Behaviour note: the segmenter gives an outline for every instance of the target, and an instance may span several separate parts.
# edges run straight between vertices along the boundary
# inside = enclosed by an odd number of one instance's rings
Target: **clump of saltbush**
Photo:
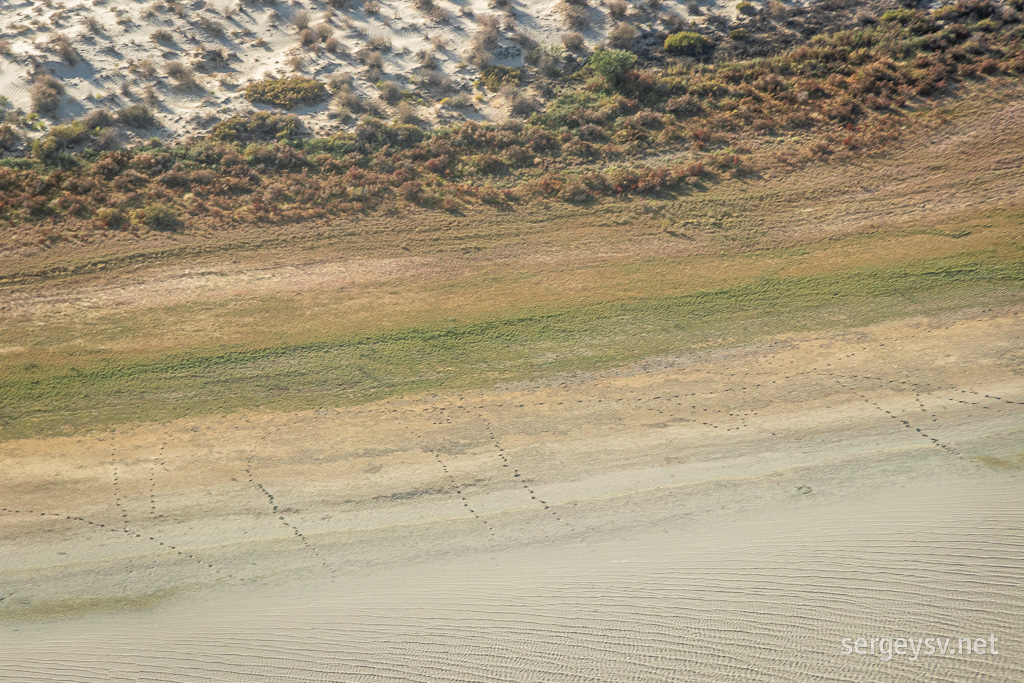
[[[514,68],[501,66],[490,66],[482,70],[481,74],[476,83],[478,87],[494,91],[499,91],[508,86],[517,87],[522,84],[522,70],[518,68]]]
[[[145,128],[152,127],[156,121],[151,109],[143,104],[132,104],[120,110],[116,116],[118,122],[133,128]]]
[[[594,52],[588,60],[587,64],[592,71],[603,78],[613,87],[621,84],[626,75],[633,67],[638,59],[634,53],[624,50],[610,50],[602,49]]]
[[[299,137],[302,129],[301,124],[297,116],[290,114],[279,114],[268,112],[257,112],[249,116],[233,116],[215,125],[210,131],[210,135],[213,140],[222,142],[245,143],[274,140],[283,141],[294,140]]]
[[[704,51],[709,44],[709,40],[705,37],[698,33],[690,31],[683,31],[669,35],[664,42],[664,47],[666,51],[682,54],[697,55]]]
[[[329,94],[324,84],[313,78],[302,76],[281,78],[269,78],[251,83],[246,87],[245,94],[246,99],[254,103],[274,105],[286,109],[291,109],[301,104],[310,105],[316,104],[329,98]]]
[[[183,228],[184,224],[176,211],[170,205],[155,203],[140,209],[133,211],[131,216],[132,222],[157,231],[177,231]]]
[[[64,94],[64,87],[57,79],[47,75],[37,77],[30,91],[30,99],[33,112],[45,116],[51,116],[56,114]]]
[[[746,15],[753,15],[757,13],[757,7],[751,2],[744,0],[737,4],[736,8],[739,13]]]

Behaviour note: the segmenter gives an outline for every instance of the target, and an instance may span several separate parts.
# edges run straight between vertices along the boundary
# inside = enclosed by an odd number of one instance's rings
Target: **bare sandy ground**
[[[296,680],[1021,680],[1024,676],[1024,391],[1021,310],[1009,308],[897,323],[830,335],[796,335],[753,346],[650,361],[604,374],[299,414],[253,414],[0,445],[0,681],[192,680],[213,681]],[[843,637],[996,637],[998,655],[875,656],[843,654]]]

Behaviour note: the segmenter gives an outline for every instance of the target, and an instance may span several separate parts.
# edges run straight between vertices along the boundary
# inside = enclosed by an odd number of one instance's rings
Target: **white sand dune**
[[[417,115],[433,124],[467,120],[503,120],[509,116],[509,106],[498,94],[485,92],[462,108],[445,107],[440,100],[458,93],[470,94],[481,69],[468,64],[467,47],[488,17],[499,22],[499,32],[488,61],[505,66],[522,66],[527,52],[537,46],[561,46],[562,37],[570,30],[553,0],[535,0],[506,4],[477,0],[418,2],[408,0],[325,2],[320,0],[199,2],[163,1],[120,3],[103,0],[24,0],[0,5],[0,91],[14,108],[30,111],[29,87],[37,73],[53,74],[68,92],[58,118],[73,118],[98,108],[117,109],[147,100],[155,107],[160,127],[135,133],[169,138],[196,134],[229,116],[269,108],[250,104],[243,96],[246,84],[270,76],[308,75],[326,81],[333,75],[347,74],[360,98],[376,101],[381,77],[417,92]],[[581,32],[589,48],[603,45],[611,28],[621,19],[646,30],[680,22],[704,23],[711,14],[742,20],[735,8],[738,0],[697,3],[699,14],[688,10],[689,2],[666,0],[655,7],[633,4],[627,17],[614,18],[602,2],[587,10],[591,21]],[[336,130],[353,124],[355,120],[330,117],[327,103],[295,110],[312,130]],[[166,65],[178,60],[195,70],[195,84],[184,88],[166,75]],[[435,56],[434,69],[449,79],[443,87],[424,87],[422,51]],[[74,48],[73,64],[62,58],[54,46],[57,35],[64,36]],[[367,49],[381,54],[381,72],[369,68],[360,54]],[[323,35],[311,44],[303,44],[302,25]],[[327,36],[337,41],[338,49],[327,49]]]
[[[1015,681],[1024,677],[1024,383],[1019,372],[1020,310],[1004,310],[942,320],[918,320],[832,335],[791,337],[744,348],[655,361],[596,377],[291,415],[257,415],[138,428],[98,436],[3,443],[0,528],[0,681],[341,681],[802,680]],[[843,654],[843,637],[986,638],[992,635],[999,654],[885,657]]]

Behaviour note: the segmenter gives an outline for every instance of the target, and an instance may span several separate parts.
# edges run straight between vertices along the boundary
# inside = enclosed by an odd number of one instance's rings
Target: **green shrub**
[[[0,157],[0,168],[9,168],[22,170],[37,169],[37,162],[31,158],[23,157]]]
[[[752,15],[757,13],[757,7],[753,3],[746,0],[744,0],[737,4],[736,8],[739,13],[746,15]]]
[[[291,109],[301,104],[310,105],[318,103],[328,99],[329,94],[324,84],[310,77],[299,76],[278,79],[270,78],[251,83],[246,87],[245,94],[246,99],[253,103],[268,104],[287,109]]]
[[[246,143],[256,141],[279,140],[284,141],[298,139],[300,131],[300,123],[297,116],[290,114],[279,114],[268,112],[257,112],[249,116],[233,116],[215,125],[211,130],[211,137],[216,141]]]
[[[45,135],[32,142],[32,152],[36,159],[50,165],[67,168],[73,166],[77,163],[71,155],[71,150],[89,141],[93,132],[83,121],[76,121],[69,124],[56,125]]]
[[[485,88],[494,91],[498,91],[507,85],[518,87],[522,81],[522,73],[521,69],[501,66],[491,66],[484,69],[481,74],[476,83],[478,87]]]
[[[975,32],[991,33],[996,31],[1000,28],[1001,24],[991,18],[985,18],[973,24],[969,28],[970,31]]]
[[[166,204],[156,203],[146,207],[132,212],[132,222],[158,231],[178,231],[183,227],[183,223],[174,209]]]
[[[145,104],[134,104],[121,109],[116,116],[118,122],[134,128],[147,128],[155,125],[155,118],[151,110]]]
[[[670,52],[693,55],[699,54],[705,50],[709,43],[708,39],[698,33],[690,31],[683,31],[668,36],[665,40],[664,45],[665,50]]]
[[[748,31],[744,28],[738,28],[729,32],[728,37],[732,40],[737,41],[741,41],[746,39],[748,35]]]
[[[595,51],[589,58],[587,63],[591,70],[605,79],[610,85],[615,86],[620,84],[626,75],[633,67],[637,60],[637,56],[631,52],[623,50],[609,50],[601,49]]]

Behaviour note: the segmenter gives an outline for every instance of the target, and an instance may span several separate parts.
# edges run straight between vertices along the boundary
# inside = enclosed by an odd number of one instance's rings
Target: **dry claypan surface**
[[[2,446],[3,535],[0,679],[13,681],[202,680],[721,680],[756,676],[778,680],[1019,680],[1024,674],[1020,625],[1024,612],[1024,506],[1021,499],[1024,420],[1020,306],[891,322],[840,333],[792,334],[750,345],[658,359],[602,373],[309,412],[236,414],[226,418],[184,420],[70,437],[19,440]],[[885,658],[841,654],[845,636],[984,637],[995,634],[999,655]]]

